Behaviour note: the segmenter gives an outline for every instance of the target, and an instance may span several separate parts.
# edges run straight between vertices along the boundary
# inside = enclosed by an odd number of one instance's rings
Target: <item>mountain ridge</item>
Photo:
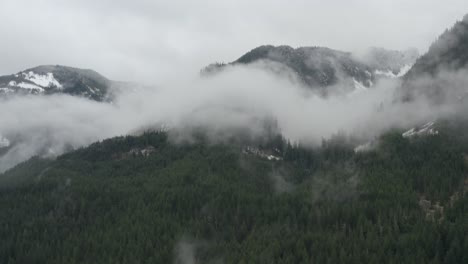
[[[0,96],[8,96],[16,94],[51,95],[52,94],[68,94],[74,96],[78,96],[97,101],[107,101],[112,86],[123,83],[110,80],[92,69],[84,69],[60,65],[41,65],[35,67],[26,69],[15,74],[0,76]]]
[[[439,103],[449,100],[458,100],[468,97],[468,92],[465,87],[466,79],[466,72],[468,69],[468,13],[462,20],[458,21],[450,28],[445,30],[431,45],[428,51],[417,60],[414,65],[404,77],[401,92],[401,97],[405,100],[411,100],[423,96],[434,102]]]
[[[275,46],[271,45],[262,45],[251,50],[232,62],[228,63],[217,63],[209,65],[202,70],[202,74],[207,75],[215,73],[220,71],[227,66],[246,65],[263,61],[278,63],[283,66],[289,69],[296,74],[300,82],[311,89],[319,90],[321,94],[326,95],[330,92],[328,88],[337,84],[352,87],[348,90],[358,90],[372,87],[377,80],[381,78],[397,78],[402,76],[408,69],[401,73],[404,67],[411,67],[415,60],[419,55],[416,51],[412,50],[408,51],[408,57],[402,52],[376,48],[374,53],[368,52],[366,57],[360,57],[350,52],[336,50],[331,48],[314,46],[294,48],[286,45]]]

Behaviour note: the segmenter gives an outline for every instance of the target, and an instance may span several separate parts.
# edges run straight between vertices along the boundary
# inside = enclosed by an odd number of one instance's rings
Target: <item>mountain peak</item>
[[[84,97],[92,100],[101,101],[105,100],[109,89],[112,83],[110,80],[93,70],[76,68],[59,65],[40,65],[17,73],[13,75],[0,76],[0,96],[5,96],[13,94],[56,94],[60,93]]]
[[[109,80],[107,78],[95,71],[91,69],[84,69],[67,66],[61,65],[41,65],[25,70],[24,72],[32,71],[38,73],[42,73],[42,74],[50,72],[55,73],[61,73],[66,72],[75,73],[92,78],[105,80]]]
[[[343,79],[353,87],[357,81],[363,87],[370,87],[374,81],[374,77],[370,68],[353,58],[350,53],[323,47],[303,47],[295,48],[285,45],[278,46],[268,45],[263,45],[252,50],[230,64],[248,64],[264,60],[275,62],[287,67],[298,76],[299,80],[306,86],[318,89],[324,96],[330,92],[326,87],[334,85]]]
[[[464,16],[463,20],[456,22],[452,28],[445,30],[430,47],[427,53],[420,57],[412,68],[405,77],[401,93],[402,98],[406,100],[422,95],[436,102],[442,102],[450,98],[464,98],[467,93],[456,86],[450,86],[438,77],[448,74],[455,74],[463,69],[467,69],[468,65],[468,15]],[[449,93],[447,89],[451,90]]]
[[[412,48],[402,51],[394,50],[390,50],[379,47],[371,47],[362,54],[359,54],[359,58],[365,63],[379,71],[386,72],[390,72],[394,74],[399,74],[402,68],[407,67],[411,67],[415,62],[419,56],[418,49]]]
[[[451,29],[447,29],[430,47],[427,53],[418,60],[413,68],[409,73],[409,78],[413,75],[418,75],[424,72],[433,75],[443,68],[450,70],[456,70],[467,66],[468,62],[468,14],[463,19],[463,20],[456,23]]]
[[[268,61],[276,63],[284,68],[279,70],[275,67],[266,67],[275,69],[273,70],[276,74],[288,69],[297,76],[297,80],[306,86],[316,90],[323,95],[327,95],[334,92],[351,91],[361,90],[371,87],[377,78],[399,77],[409,69],[419,55],[414,49],[403,52],[380,49],[375,48],[374,52],[369,54],[366,60],[359,58],[350,52],[335,50],[330,48],[315,46],[294,48],[286,45],[275,46],[271,45],[262,45],[251,50],[233,62],[227,64],[219,63],[210,65],[201,71],[205,74],[216,73],[224,67],[230,65],[243,65],[263,61]],[[334,86],[340,82],[340,87]],[[326,88],[332,86],[336,88]]]

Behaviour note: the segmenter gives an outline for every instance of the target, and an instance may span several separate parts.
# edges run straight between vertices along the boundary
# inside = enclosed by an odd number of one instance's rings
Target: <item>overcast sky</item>
[[[201,67],[216,61],[231,61],[258,45],[267,44],[287,44],[293,46],[326,46],[331,48],[352,51],[371,46],[379,46],[394,49],[418,48],[422,53],[440,33],[468,13],[468,1],[464,0],[302,0],[166,0],[0,0],[0,75],[15,73],[26,68],[44,64],[57,64],[94,69],[112,79],[149,82],[156,82],[163,79],[177,78],[180,74],[196,74]]]

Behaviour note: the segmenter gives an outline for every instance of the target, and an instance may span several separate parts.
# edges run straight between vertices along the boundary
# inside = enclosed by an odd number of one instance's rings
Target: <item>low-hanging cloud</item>
[[[371,46],[385,47],[398,50],[415,47],[424,52],[432,41],[457,18],[461,18],[468,9],[468,0],[439,0],[352,0],[291,0],[287,2],[280,0],[174,0],[170,1],[154,0],[67,0],[2,0],[0,11],[0,30],[2,37],[0,44],[0,75],[6,75],[43,64],[58,64],[93,69],[112,79],[152,83],[168,77],[179,76],[181,71],[192,72],[215,61],[232,61],[252,48],[266,44],[300,46],[322,46],[351,52]]]
[[[273,118],[277,121],[279,129],[284,136],[294,141],[299,141],[314,145],[340,131],[355,134],[363,138],[372,138],[386,129],[396,126],[409,126],[415,123],[435,118],[448,110],[446,106],[435,107],[423,100],[402,104],[392,102],[396,88],[400,85],[398,80],[387,80],[364,92],[356,92],[324,98],[317,95],[288,78],[280,78],[256,65],[231,67],[212,77],[175,80],[153,89],[142,89],[135,91],[122,92],[112,104],[94,102],[81,98],[64,95],[15,97],[2,101],[0,105],[0,135],[8,139],[12,145],[0,159],[0,172],[34,155],[54,156],[71,149],[87,145],[95,141],[115,136],[124,135],[163,124],[175,130],[184,130],[199,126],[211,131],[243,129],[254,135],[259,135],[264,132],[260,120],[267,118]]]

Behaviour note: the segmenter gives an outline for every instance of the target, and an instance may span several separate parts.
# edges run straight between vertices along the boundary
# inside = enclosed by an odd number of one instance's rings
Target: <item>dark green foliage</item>
[[[107,140],[62,156],[54,161],[33,159],[0,176],[0,263],[171,263],[183,257],[193,257],[202,263],[467,263],[468,241],[468,199],[462,195],[450,205],[450,197],[457,192],[462,193],[467,170],[462,154],[468,150],[468,143],[461,137],[451,136],[454,124],[443,124],[440,136],[404,139],[399,132],[391,132],[382,137],[378,148],[371,152],[355,154],[350,146],[339,136],[323,143],[321,148],[311,149],[287,142],[280,135],[256,146],[264,151],[275,151],[283,160],[273,161],[243,152],[242,144],[172,144],[165,133],[147,133],[138,137],[121,137]],[[421,196],[445,206],[443,217],[432,221],[418,204]],[[185,256],[184,246],[194,255]],[[276,188],[283,184],[289,188]]]

